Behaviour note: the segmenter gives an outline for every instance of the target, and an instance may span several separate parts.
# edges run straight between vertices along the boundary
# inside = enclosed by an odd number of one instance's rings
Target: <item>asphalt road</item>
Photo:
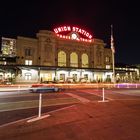
[[[9,111],[0,112],[0,125],[3,125],[8,123],[15,122],[19,120],[26,119],[24,118],[29,118],[34,116],[38,116],[38,108],[27,108],[29,109],[24,109]],[[56,110],[62,108],[72,105],[73,104],[67,104],[63,105],[58,105],[52,106],[42,107],[42,114],[45,113]]]
[[[39,94],[19,91],[15,92],[11,92],[6,94],[7,93],[0,94],[0,125],[2,125],[16,121],[30,117],[38,115],[38,106]],[[67,90],[62,92],[54,93],[44,93],[42,97],[42,113],[45,113],[72,105],[72,104],[90,102],[95,102],[102,101],[103,99],[103,89],[75,89],[73,90]],[[139,100],[140,102],[140,90],[138,89],[106,89],[104,90],[105,100]]]
[[[29,93],[24,91],[23,94],[20,90],[20,93],[15,91],[16,92],[11,91],[13,92],[8,92],[2,93],[0,96],[0,125],[2,125],[16,121],[31,117],[35,116],[39,115],[38,114],[39,94],[35,93]],[[44,93],[42,96],[42,108],[41,112],[42,114],[62,108],[72,105],[76,103],[75,98],[72,102],[71,97],[70,97],[66,94],[58,93]],[[67,99],[68,97],[68,101]]]

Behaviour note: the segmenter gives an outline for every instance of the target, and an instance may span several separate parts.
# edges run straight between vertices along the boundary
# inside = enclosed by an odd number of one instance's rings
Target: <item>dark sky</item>
[[[140,13],[138,1],[116,0],[60,0],[23,0],[25,1],[19,0],[1,0],[0,7],[0,23],[1,21],[0,28],[0,36],[16,38],[18,35],[22,36],[31,37],[35,37],[35,36],[39,29],[53,30],[53,28],[62,25],[76,25],[87,30],[96,38],[103,39],[106,44],[107,42],[107,47],[110,47],[110,25],[113,24],[114,39],[116,52],[115,54],[116,58],[116,62],[119,62],[129,64],[140,64],[140,47],[139,43],[140,37],[140,17],[139,13]]]

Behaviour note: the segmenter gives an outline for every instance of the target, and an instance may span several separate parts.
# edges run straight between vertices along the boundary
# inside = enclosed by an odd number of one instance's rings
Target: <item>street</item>
[[[38,115],[38,106],[39,94],[37,93],[30,93],[26,91],[27,92],[17,91],[18,92],[13,91],[15,92],[0,95],[0,125],[7,123],[34,116]],[[67,90],[63,92],[53,93],[44,93],[42,97],[42,113],[46,113],[50,111],[54,110],[75,104],[81,102],[81,103],[88,102],[95,102],[102,101],[103,99],[102,94],[102,89],[75,89],[73,90]],[[140,102],[140,93],[139,89],[105,89],[105,99],[108,100],[139,100]]]
[[[93,89],[89,88],[87,89],[68,89],[60,92],[50,93],[42,93],[42,115],[49,114],[52,116],[58,115],[64,112],[64,115],[69,115],[73,118],[71,111],[75,114],[75,108],[79,108],[81,110],[77,111],[81,114],[79,117],[75,116],[74,120],[77,122],[75,119],[82,119],[82,115],[84,112],[83,108],[87,107],[88,115],[97,120],[96,116],[102,120],[103,115],[105,120],[106,109],[110,116],[113,112],[114,115],[119,116],[115,113],[121,113],[120,116],[124,112],[123,116],[117,120],[116,116],[115,118],[117,122],[118,120],[118,124],[120,119],[121,123],[125,119],[125,123],[130,122],[130,117],[137,121],[137,118],[140,113],[140,90],[137,88],[133,89],[129,88],[104,88],[104,100],[103,99],[103,88],[99,88]],[[25,92],[17,92],[5,94],[0,94],[0,130],[2,130],[0,134],[0,138],[4,138],[10,140],[5,135],[3,131],[8,127],[15,129],[15,125],[20,125],[24,123],[31,118],[39,116],[38,115],[39,93],[30,93],[23,91]],[[55,118],[50,117],[48,118],[50,126],[54,121],[55,123]],[[139,129],[139,123],[133,122],[130,123],[133,128],[137,124],[136,128]],[[54,138],[50,132],[50,134],[45,132],[46,134],[46,138],[50,138],[52,137],[55,139],[57,136]],[[13,137],[9,138],[15,140],[16,132],[11,132]],[[34,138],[34,128],[31,132],[31,129],[30,132]],[[36,128],[40,136],[41,135],[39,130],[43,128]],[[63,138],[58,133],[58,137],[63,140]],[[40,126],[39,122],[43,122],[43,119],[37,122]],[[99,106],[100,110],[94,110]],[[96,112],[94,116],[89,114],[94,114],[93,111]],[[60,123],[62,130],[64,126]],[[72,132],[74,136],[78,133]],[[25,135],[25,138],[28,139],[28,135]],[[16,139],[20,138],[19,134]],[[64,129],[62,133],[66,133]],[[23,135],[21,139],[25,139]],[[112,130],[113,125],[110,125]],[[94,109],[91,110],[92,105]],[[107,103],[103,101],[109,101]],[[100,112],[102,110],[102,116]],[[74,119],[70,119],[71,122]],[[36,139],[40,139],[37,136]],[[57,130],[53,127],[52,129]],[[103,107],[105,109],[103,112]],[[42,127],[47,127],[46,125]],[[98,101],[102,101],[102,103],[100,102]],[[46,121],[48,120],[44,119]],[[65,116],[62,117],[61,119]],[[91,128],[90,124],[89,125]]]

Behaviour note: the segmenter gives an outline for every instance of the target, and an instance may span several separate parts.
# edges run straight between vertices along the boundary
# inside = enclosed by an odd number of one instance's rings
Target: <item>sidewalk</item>
[[[50,117],[31,123],[27,123],[27,120],[20,122],[7,126],[0,128],[0,139],[7,140],[46,140],[44,139],[51,140],[123,140],[136,140],[140,139],[140,132],[139,134],[140,127],[140,123],[139,119],[140,113],[140,101],[111,101],[106,103],[95,103],[79,104],[66,109],[55,112],[49,114]]]

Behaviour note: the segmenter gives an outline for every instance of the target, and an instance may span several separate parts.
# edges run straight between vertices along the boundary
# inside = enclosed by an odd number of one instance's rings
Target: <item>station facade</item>
[[[1,69],[0,76],[1,79],[9,77],[12,78],[14,77],[16,83],[29,83],[46,82],[44,83],[53,82],[67,82],[71,83],[86,82],[112,82],[112,53],[110,48],[106,48],[106,44],[103,40],[94,38],[90,33],[83,29],[78,27],[66,26],[62,26],[54,29],[54,31],[41,30],[36,34],[36,38],[32,38],[19,36],[13,41],[16,41],[14,48],[10,47],[6,50],[4,44],[2,48],[2,53],[4,57],[8,57],[15,58],[14,62],[1,61],[1,65],[14,67],[14,72],[10,73],[6,72],[3,76]],[[3,42],[6,40],[6,38],[3,38]],[[8,51],[9,49],[9,53],[5,53]]]

